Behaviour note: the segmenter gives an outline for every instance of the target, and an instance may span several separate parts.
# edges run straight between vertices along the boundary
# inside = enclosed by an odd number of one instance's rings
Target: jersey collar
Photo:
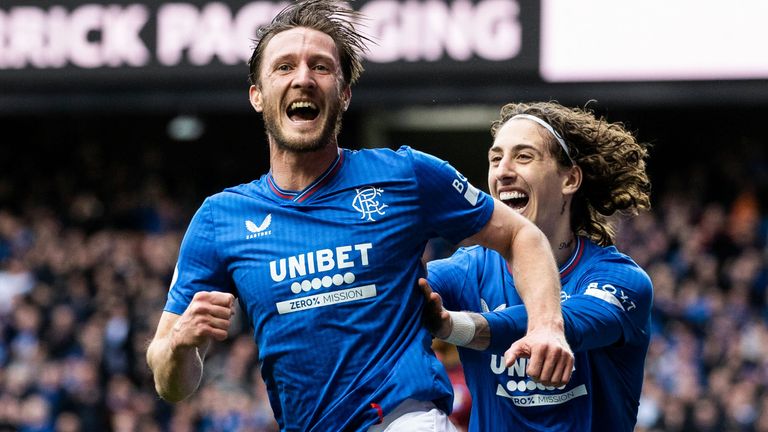
[[[319,190],[332,179],[333,179],[341,167],[344,160],[344,152],[340,147],[336,157],[324,173],[320,175],[317,179],[302,191],[290,191],[279,188],[274,180],[270,171],[267,176],[267,182],[271,191],[279,198],[295,202],[303,202]]]
[[[584,242],[580,236],[576,236],[576,246],[573,253],[569,259],[559,270],[561,279],[564,278],[572,272],[576,268],[582,257],[584,250]]]
[[[584,243],[581,237],[576,236],[576,246],[573,253],[569,259],[559,270],[560,278],[563,279],[571,273],[578,265],[582,257],[585,248]],[[507,268],[510,276],[512,275],[512,271],[509,263],[505,263]]]

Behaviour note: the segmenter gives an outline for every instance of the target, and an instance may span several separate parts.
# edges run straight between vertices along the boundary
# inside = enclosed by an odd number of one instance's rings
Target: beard
[[[329,144],[335,141],[341,129],[342,117],[343,113],[342,106],[343,102],[340,96],[327,106],[327,116],[319,131],[297,137],[288,137],[278,125],[277,117],[284,114],[278,109],[263,110],[263,119],[268,139],[271,137],[274,142],[279,148],[293,152],[300,153],[307,153],[317,151],[322,149]]]

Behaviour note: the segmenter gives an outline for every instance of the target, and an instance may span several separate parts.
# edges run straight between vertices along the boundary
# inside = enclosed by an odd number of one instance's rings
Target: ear
[[[351,101],[351,88],[350,86],[346,86],[342,93],[343,111],[347,111],[348,108]]]
[[[252,106],[257,112],[263,112],[262,97],[261,91],[259,89],[256,85],[251,85],[249,89],[249,99]]]
[[[573,165],[565,170],[563,178],[562,191],[564,195],[571,195],[575,194],[580,187],[582,180],[582,172],[581,168],[577,165]]]

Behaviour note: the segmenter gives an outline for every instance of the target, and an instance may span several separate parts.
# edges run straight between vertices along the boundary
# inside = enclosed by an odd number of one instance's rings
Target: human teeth
[[[317,109],[314,103],[307,101],[300,101],[296,102],[293,102],[290,107],[290,109],[295,110],[295,109],[304,108]]]
[[[502,200],[518,199],[527,197],[527,194],[517,191],[509,191],[505,192],[501,192],[498,197]]]

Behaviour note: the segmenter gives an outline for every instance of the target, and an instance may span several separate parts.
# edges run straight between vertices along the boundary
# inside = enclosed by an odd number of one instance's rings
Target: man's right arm
[[[463,244],[478,244],[497,251],[507,262],[515,281],[515,287],[528,312],[527,335],[514,344],[517,355],[530,358],[526,372],[533,378],[546,385],[560,386],[570,379],[574,356],[564,336],[564,323],[560,306],[560,281],[559,274],[551,248],[544,234],[532,222],[495,199],[495,205],[490,220],[478,233],[464,240]],[[471,340],[477,329],[477,325],[472,318],[462,313],[452,315],[451,335],[458,333],[460,341]]]
[[[212,339],[223,341],[227,336],[234,305],[234,296],[228,292],[197,292],[183,315],[163,312],[154,337],[147,350],[147,362],[154,375],[155,388],[161,398],[170,402],[178,402],[189,396],[198,388],[202,375],[204,357]]]
[[[620,342],[629,343],[634,340],[640,340],[645,336],[644,329],[650,316],[650,305],[652,301],[652,287],[649,279],[641,276],[629,281],[612,280],[613,291],[592,293],[573,294],[562,305],[562,312],[565,323],[565,334],[571,348],[577,353],[597,348],[614,345]],[[510,367],[514,359],[508,347],[520,338],[524,337],[527,331],[528,314],[524,305],[515,305],[502,310],[482,313],[461,312],[473,320],[475,327],[475,332],[471,341],[462,346],[478,350],[490,349],[497,352],[508,350],[505,354],[506,365]],[[440,295],[432,290],[426,280],[420,279],[419,283],[427,299],[424,311],[426,325],[436,337],[443,338],[450,332],[452,324],[451,316],[452,312],[444,309]],[[621,296],[631,300],[630,306],[626,308],[620,305]],[[615,290],[620,297],[612,297]]]

